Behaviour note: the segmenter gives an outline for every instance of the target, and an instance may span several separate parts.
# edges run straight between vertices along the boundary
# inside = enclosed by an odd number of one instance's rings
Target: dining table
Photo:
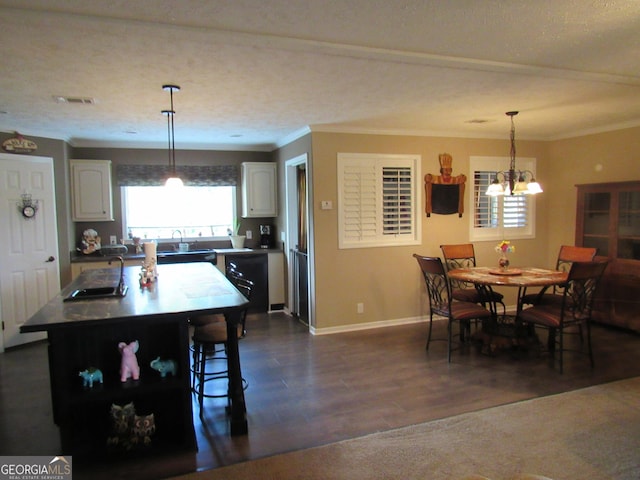
[[[539,287],[543,288],[566,283],[568,276],[567,272],[536,267],[495,267],[477,266],[473,267],[453,269],[448,272],[448,277],[452,280],[473,284],[483,297],[489,299],[494,287],[506,287],[517,288],[516,307],[516,312],[499,314],[497,307],[494,302],[485,302],[493,314],[490,321],[483,323],[482,330],[482,341],[490,351],[494,351],[503,345],[512,345],[516,343],[526,342],[533,336],[533,332],[518,324],[518,315],[523,307],[521,300],[527,289],[531,287]]]
[[[197,450],[192,414],[189,319],[193,315],[224,314],[228,332],[227,357],[229,376],[229,418],[231,435],[247,434],[248,428],[236,329],[248,301],[212,263],[199,262],[157,265],[157,275],[151,283],[140,282],[141,267],[134,266],[87,270],[57,294],[21,327],[21,332],[45,331],[48,335],[48,356],[53,418],[60,430],[62,453],[83,458],[158,453],[182,449]],[[131,425],[134,419],[147,422],[145,432]],[[122,421],[123,412],[131,412],[129,421]],[[135,361],[125,356],[127,350],[135,355]],[[100,296],[114,289],[117,294]],[[88,291],[97,293],[83,297]]]

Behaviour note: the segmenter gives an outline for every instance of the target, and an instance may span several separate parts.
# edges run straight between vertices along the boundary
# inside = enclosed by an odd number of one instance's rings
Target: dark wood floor
[[[586,357],[567,353],[563,376],[550,365],[548,354],[503,350],[495,356],[486,356],[473,347],[454,353],[451,365],[446,362],[446,342],[435,342],[425,353],[426,323],[322,336],[311,336],[306,327],[285,314],[251,315],[248,320],[249,334],[240,344],[243,375],[250,385],[246,392],[249,435],[230,438],[223,399],[205,400],[204,422],[199,420],[198,407],[194,404],[194,421],[199,449],[197,453],[184,453],[143,461],[125,461],[92,467],[74,468],[74,478],[163,478],[190,471],[207,469],[294,450],[306,448],[489,407],[640,375],[640,335],[596,326],[593,333],[596,367],[591,371]],[[0,353],[0,455],[51,455],[60,453],[57,428],[52,423],[47,365],[46,344],[40,343]],[[436,322],[435,336],[444,335],[444,322]]]

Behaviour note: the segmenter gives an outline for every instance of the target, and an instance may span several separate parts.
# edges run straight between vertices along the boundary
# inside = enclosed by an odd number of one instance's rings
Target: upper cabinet
[[[255,217],[277,217],[277,163],[255,162],[244,162],[242,166],[242,217],[246,218]]]
[[[111,174],[111,160],[70,160],[72,199],[72,220],[77,222],[96,221],[113,221]]]

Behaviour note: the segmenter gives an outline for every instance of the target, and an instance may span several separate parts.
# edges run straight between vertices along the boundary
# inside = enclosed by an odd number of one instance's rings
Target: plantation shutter
[[[338,154],[338,171],[339,193],[338,203],[339,223],[339,248],[354,248],[380,246],[416,244],[420,236],[418,226],[420,222],[417,182],[420,156],[410,155],[344,154]]]

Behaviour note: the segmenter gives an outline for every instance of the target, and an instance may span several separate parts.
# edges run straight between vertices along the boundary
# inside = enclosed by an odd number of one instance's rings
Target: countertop
[[[89,270],[84,272],[70,284],[55,296],[20,328],[21,332],[47,331],[51,329],[61,328],[97,322],[142,321],[159,320],[168,315],[182,315],[186,318],[191,314],[209,314],[238,309],[246,306],[247,301],[216,267],[207,262],[158,265],[158,278],[150,286],[142,288],[139,284],[140,267],[136,266],[125,267],[123,271],[126,284],[129,288],[125,297],[64,302],[64,298],[77,289],[118,285],[119,269],[107,268]]]
[[[280,253],[283,251],[275,248],[267,249],[258,248],[254,249],[246,248],[241,249],[227,248],[212,248],[207,250],[209,250],[219,255],[240,254],[252,255],[268,253]],[[92,262],[103,262],[118,255],[102,255],[101,253],[97,253],[86,255],[79,252],[72,252],[70,261],[71,263]],[[121,256],[125,261],[130,260],[141,260],[145,258],[145,253],[128,253]],[[168,252],[156,252],[160,255]],[[179,254],[183,252],[175,252]]]

